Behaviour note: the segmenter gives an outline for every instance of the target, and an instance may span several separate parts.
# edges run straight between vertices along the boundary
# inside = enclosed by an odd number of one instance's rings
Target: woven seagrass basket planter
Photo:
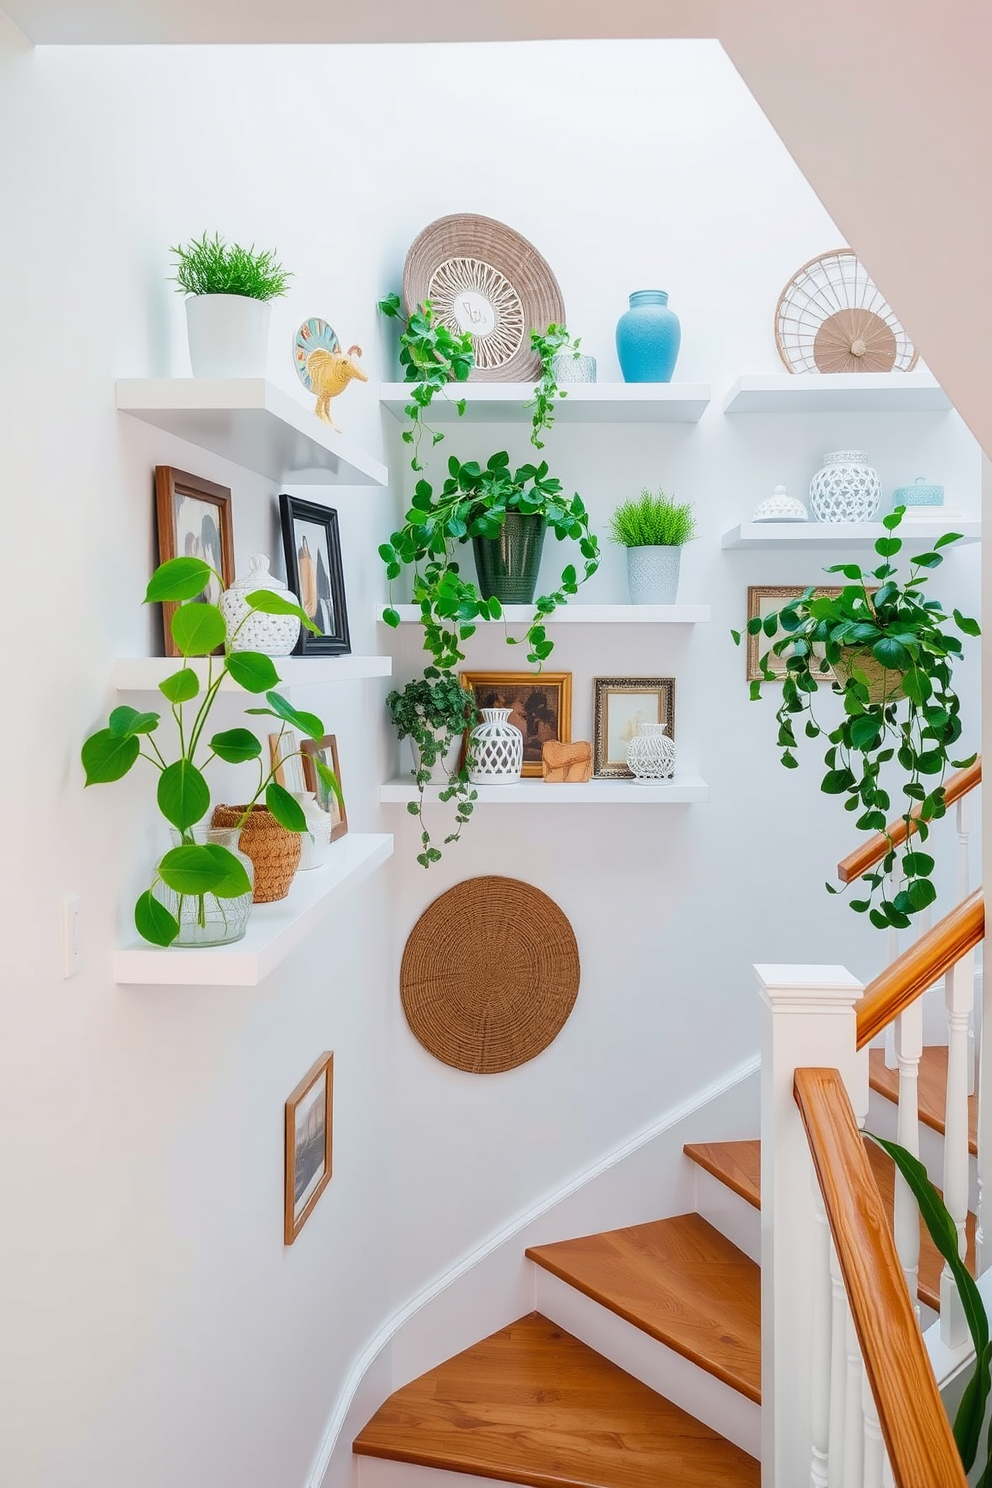
[[[255,870],[253,903],[263,903],[276,901],[286,897],[300,862],[302,843],[301,834],[285,829],[266,808],[255,805],[250,808],[250,814],[239,834],[239,849],[252,860]],[[219,805],[214,809],[211,825],[216,828],[232,828],[237,826],[248,808],[244,805]]]
[[[905,697],[904,684],[904,671],[885,669],[869,650],[848,649],[843,651],[833,669],[842,686],[854,675],[855,670],[863,674],[867,682],[869,702],[873,704],[887,705]]]

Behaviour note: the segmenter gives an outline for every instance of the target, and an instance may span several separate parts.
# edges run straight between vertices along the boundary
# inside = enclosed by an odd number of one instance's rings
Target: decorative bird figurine
[[[297,331],[294,343],[294,357],[297,373],[304,386],[317,397],[315,413],[323,421],[340,432],[331,415],[330,400],[339,395],[352,379],[368,382],[368,377],[356,359],[363,355],[361,347],[353,344],[346,353],[342,350],[338,336],[331,326],[321,319],[314,317],[305,322]]]

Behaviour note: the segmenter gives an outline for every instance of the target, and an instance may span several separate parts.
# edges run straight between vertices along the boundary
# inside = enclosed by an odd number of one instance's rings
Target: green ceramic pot
[[[499,537],[493,538],[473,537],[473,544],[480,595],[485,599],[496,597],[503,604],[529,604],[533,602],[540,567],[546,524],[544,516],[507,512]]]

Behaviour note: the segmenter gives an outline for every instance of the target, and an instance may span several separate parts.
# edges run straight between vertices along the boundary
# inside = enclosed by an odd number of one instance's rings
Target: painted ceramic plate
[[[334,329],[323,319],[313,317],[304,322],[297,331],[294,340],[294,362],[298,376],[306,389],[312,392],[311,379],[307,364],[309,356],[314,350],[323,349],[332,353],[340,350],[340,341]]]

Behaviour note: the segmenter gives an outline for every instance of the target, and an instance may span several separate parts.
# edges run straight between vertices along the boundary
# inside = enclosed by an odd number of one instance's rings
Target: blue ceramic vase
[[[618,357],[625,382],[669,382],[673,374],[680,346],[681,330],[678,317],[668,306],[668,292],[657,290],[642,290],[629,295],[630,308],[621,316],[616,329],[616,345]]]

